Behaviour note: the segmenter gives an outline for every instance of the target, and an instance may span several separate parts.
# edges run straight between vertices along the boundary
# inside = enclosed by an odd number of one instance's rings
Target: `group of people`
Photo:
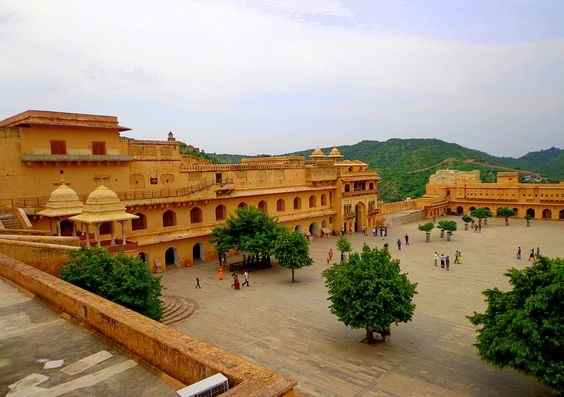
[[[241,284],[239,277],[239,273],[233,271],[232,276],[233,282],[231,285],[231,287],[237,290],[241,288],[241,286],[245,286],[250,287],[249,274],[246,270],[242,273],[243,281]],[[223,280],[224,269],[223,269],[222,265],[218,271],[218,279]],[[201,286],[199,277],[194,278],[196,282],[195,289],[201,289]]]
[[[397,245],[398,250],[400,250],[401,252],[402,246],[402,242],[401,238],[398,238],[396,243]],[[409,235],[406,233],[404,237],[405,242],[405,246],[409,246]]]
[[[536,251],[536,253],[534,248],[531,248],[528,259],[529,261],[533,261],[541,256],[540,247],[537,246]],[[516,256],[517,259],[520,260],[522,259],[522,251],[521,246],[518,246]]]
[[[372,229],[372,233],[374,237],[387,237],[388,233],[388,228],[389,227],[380,225],[380,226],[375,227]]]
[[[472,228],[474,232],[481,232],[482,226],[482,224],[478,222],[474,222],[472,225]]]
[[[440,261],[440,268],[442,269],[446,269],[448,272],[450,269],[450,256],[443,253],[439,254],[436,250],[433,255],[434,257],[434,267],[438,267]],[[462,254],[461,250],[457,249],[456,249],[455,253],[454,264],[461,264],[462,262]]]

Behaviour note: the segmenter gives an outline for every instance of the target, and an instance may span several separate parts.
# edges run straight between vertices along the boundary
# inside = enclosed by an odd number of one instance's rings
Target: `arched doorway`
[[[138,258],[143,261],[143,262],[148,263],[148,257],[146,253],[144,252],[139,252],[138,254]]]
[[[559,214],[559,218],[560,220],[564,220],[564,209],[563,209],[561,210],[560,210]]]
[[[266,213],[267,213],[267,205],[266,201],[262,200],[258,203],[258,208],[261,212]]]
[[[320,227],[318,223],[311,223],[309,227],[309,233],[313,236],[314,236],[318,237],[320,234]]]
[[[193,263],[199,262],[202,261],[202,256],[203,252],[202,248],[201,243],[195,243],[192,249],[192,253]]]
[[[549,209],[544,209],[542,213],[542,218],[545,219],[551,219],[552,217],[552,211]]]
[[[366,209],[364,203],[360,202],[356,204],[355,209],[355,218],[354,231],[357,232],[362,232],[366,226]]]
[[[536,217],[535,216],[535,210],[532,208],[528,208],[526,212],[526,215],[531,217],[532,218]]]
[[[474,211],[476,208],[475,207],[471,207],[469,208],[470,212]]]
[[[74,231],[73,222],[67,219],[60,221],[60,227],[61,235],[64,236],[72,236]]]
[[[173,247],[169,247],[165,252],[165,265],[167,266],[176,265],[177,261],[176,249]]]
[[[464,212],[464,210],[462,206],[458,206],[456,210],[456,212],[458,216],[462,216]]]
[[[303,233],[303,229],[302,225],[297,225],[294,227],[294,231],[299,233]]]

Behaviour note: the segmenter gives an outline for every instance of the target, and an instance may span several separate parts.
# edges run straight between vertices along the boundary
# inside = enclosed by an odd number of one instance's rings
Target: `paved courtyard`
[[[472,344],[475,333],[465,316],[484,308],[482,290],[493,286],[508,287],[503,273],[511,266],[525,267],[530,248],[540,245],[543,255],[564,257],[564,222],[535,222],[527,229],[523,220],[511,220],[510,227],[505,227],[502,220],[495,219],[480,233],[458,230],[450,243],[440,239],[438,231],[433,231],[431,243],[424,243],[424,233],[418,231],[416,223],[393,226],[391,235],[387,240],[359,235],[350,236],[354,246],[358,250],[364,241],[380,247],[388,240],[393,256],[401,259],[401,266],[418,285],[415,316],[412,322],[392,328],[392,336],[388,343],[371,346],[359,342],[364,336],[364,330],[351,330],[338,321],[328,310],[327,294],[320,271],[326,268],[325,260],[328,249],[335,246],[335,238],[313,241],[311,250],[315,265],[296,272],[298,283],[290,284],[290,271],[278,267],[251,273],[251,287],[236,291],[231,289],[229,275],[222,281],[215,279],[215,264],[202,264],[186,269],[172,269],[164,275],[165,293],[187,297],[198,302],[198,308],[192,316],[175,327],[189,334],[298,379],[299,391],[306,395],[329,396],[550,396],[549,392],[534,380],[511,370],[496,370],[481,362]],[[432,259],[434,250],[453,256],[457,247],[464,253],[464,264],[452,265],[450,272],[433,267]],[[395,248],[395,240],[406,232],[410,235],[411,245],[400,252]],[[517,245],[521,245],[525,259],[518,262],[514,257]],[[203,289],[194,289],[195,277],[200,277]]]

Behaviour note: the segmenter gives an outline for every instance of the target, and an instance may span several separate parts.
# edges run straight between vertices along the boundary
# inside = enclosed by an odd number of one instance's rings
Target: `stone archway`
[[[201,262],[203,259],[203,248],[201,243],[195,243],[192,249],[192,255],[193,263]]]
[[[319,223],[311,223],[309,227],[309,232],[312,236],[316,236],[316,237],[320,236],[321,232]]]
[[[563,209],[559,211],[559,218],[560,220],[564,220],[564,209]]]
[[[355,206],[355,212],[354,231],[357,232],[362,232],[366,226],[367,224],[366,205],[362,202],[358,202]]]
[[[549,209],[543,209],[542,214],[542,218],[545,219],[551,219],[552,217],[552,211]]]
[[[535,209],[531,208],[528,208],[526,211],[526,215],[532,217],[530,218],[535,218]]]
[[[456,209],[456,213],[458,216],[462,216],[464,214],[464,210],[462,206],[458,206]]]
[[[60,222],[60,228],[61,236],[73,236],[74,232],[74,227],[73,222],[67,219],[65,219]]]
[[[169,266],[176,265],[177,263],[177,255],[176,248],[172,247],[169,247],[165,252],[165,266]]]
[[[144,252],[139,252],[137,256],[139,256],[137,257],[143,261],[143,262],[148,263],[148,255]]]
[[[303,235],[303,226],[299,224],[295,226],[294,229],[295,232],[302,233]]]

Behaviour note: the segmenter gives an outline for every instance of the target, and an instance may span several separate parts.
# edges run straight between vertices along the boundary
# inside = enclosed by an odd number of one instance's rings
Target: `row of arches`
[[[176,212],[170,209],[162,213],[162,227],[171,227],[177,225],[177,219]],[[191,209],[189,214],[190,224],[196,224],[203,223],[203,210],[197,206]],[[147,218],[145,214],[141,213],[135,213],[139,218],[132,221],[132,231],[142,230],[147,228]],[[220,204],[215,207],[215,221],[222,221],[226,219],[227,215],[227,209],[225,205]],[[286,200],[282,199],[278,199],[276,202],[276,212],[286,212]],[[302,201],[300,197],[295,197],[292,202],[294,211],[302,209]],[[266,213],[268,212],[268,203],[264,200],[260,200],[257,206],[258,209]],[[309,208],[313,208],[317,207],[317,195],[311,195],[308,199]],[[326,194],[322,194],[320,197],[321,206],[327,206],[327,198]],[[244,208],[249,205],[243,201],[238,204],[237,208]]]
[[[525,212],[524,216],[529,216],[536,219],[537,211],[541,211],[540,214],[542,219],[555,219],[553,216],[554,214],[552,209],[547,208],[541,209],[543,210],[532,208],[527,208]],[[564,209],[554,211],[558,211],[558,215],[556,219],[563,220],[564,220]],[[457,206],[456,211],[457,215],[464,215],[464,208],[461,206]],[[515,214],[518,215],[519,213],[519,208],[513,208]],[[470,207],[469,212],[473,211],[477,207]],[[494,211],[488,207],[484,207],[491,210],[495,216],[495,211]]]
[[[169,246],[164,252],[164,264],[165,268],[170,266],[179,265],[181,262],[181,258],[178,251],[178,248],[174,246]],[[200,262],[204,260],[204,248],[202,243],[198,242],[193,245],[191,249],[192,257],[192,263],[196,263]],[[138,257],[145,262],[151,264],[149,254],[145,252],[139,252]],[[159,269],[160,265],[160,260],[156,259],[152,264],[156,267],[155,271],[161,271],[165,269]]]

